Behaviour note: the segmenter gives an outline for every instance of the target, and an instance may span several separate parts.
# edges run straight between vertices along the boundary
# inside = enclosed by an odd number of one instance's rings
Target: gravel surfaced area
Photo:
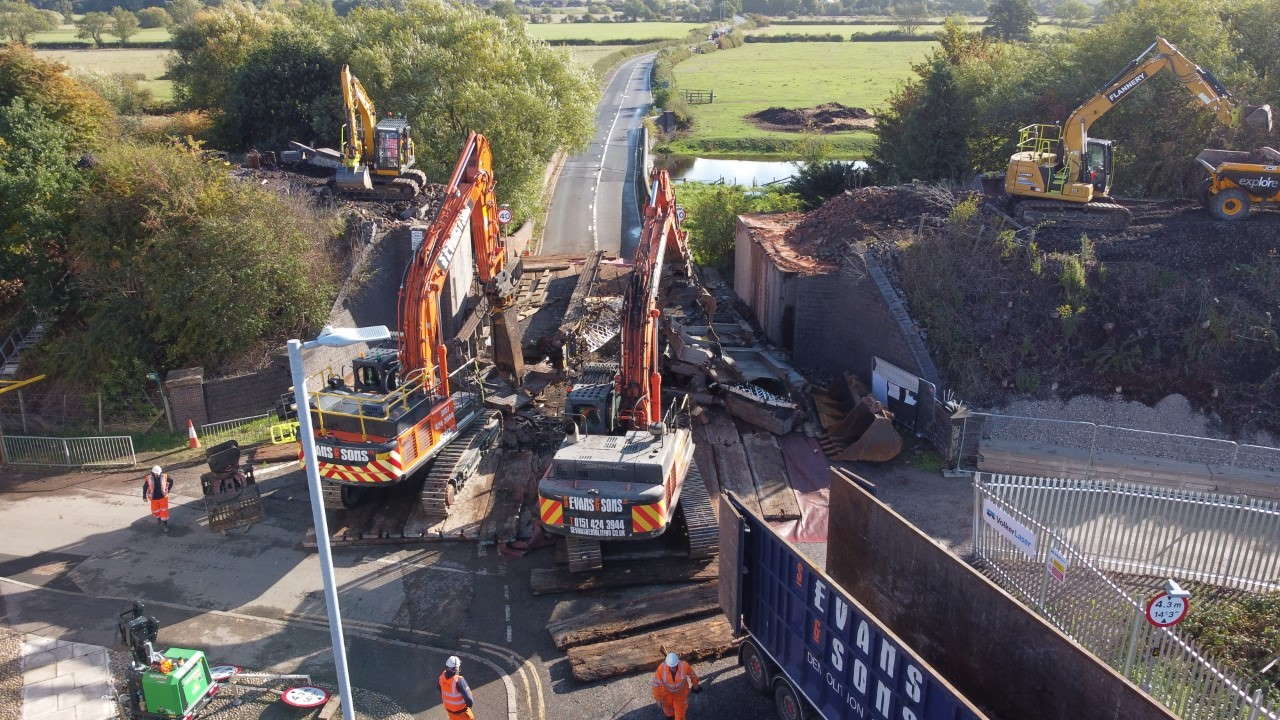
[[[261,683],[253,679],[244,679],[225,686],[199,716],[201,720],[314,720],[320,712],[320,708],[308,710],[290,707],[279,700],[280,692],[285,688],[306,683],[280,681]],[[353,688],[357,720],[413,720],[413,716],[388,697],[371,691]],[[338,693],[336,688],[327,684],[312,683],[334,694]],[[335,717],[342,718],[340,712]]]
[[[23,682],[21,662],[21,634],[0,629],[0,720],[19,720],[22,715],[22,694]]]

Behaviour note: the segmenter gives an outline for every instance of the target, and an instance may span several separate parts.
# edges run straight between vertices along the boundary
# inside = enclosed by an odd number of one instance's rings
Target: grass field
[[[75,71],[96,72],[105,74],[124,73],[142,73],[146,79],[139,85],[151,90],[153,97],[161,102],[171,100],[173,94],[172,81],[159,79],[166,71],[165,60],[171,51],[164,49],[116,49],[106,48],[93,50],[36,50],[37,56],[65,63]]]
[[[867,33],[898,30],[898,26],[890,23],[882,24],[850,25],[814,23],[812,24],[780,25],[771,25],[746,31],[750,35],[809,34],[818,34],[837,33],[846,39],[854,32]],[[1033,30],[1037,34],[1055,33],[1062,31],[1075,31],[1056,25],[1039,24]],[[938,25],[921,25],[916,31],[917,35],[928,36],[940,30],[943,26]],[[981,29],[982,20],[970,23],[970,30]]]
[[[548,41],[572,39],[589,39],[601,42],[625,40],[681,38],[691,30],[704,25],[699,23],[659,22],[636,22],[634,23],[582,23],[526,25],[526,31],[529,36]]]
[[[27,40],[31,43],[52,42],[66,43],[83,42],[90,42],[76,37],[77,30],[74,26],[65,24],[55,30],[32,33]],[[138,30],[136,34],[130,38],[130,43],[139,43],[168,42],[171,38],[169,30],[165,28],[147,28]],[[118,38],[110,33],[104,33],[103,38],[104,42],[118,44]]]
[[[910,64],[923,58],[936,44],[927,42],[827,43],[805,42],[801,43],[759,43],[691,58],[675,66],[676,82],[681,89],[714,89],[715,103],[691,106],[694,122],[692,133],[671,143],[671,150],[678,154],[717,157],[746,156],[792,158],[795,151],[784,146],[800,139],[799,133],[760,130],[744,116],[773,106],[808,107],[831,101],[875,109],[899,83],[910,75]],[[852,158],[864,156],[873,137],[869,131],[826,134],[837,157]]]
[[[563,48],[569,52],[571,57],[576,61],[586,66],[590,67],[595,61],[608,54],[629,46],[621,45],[595,45],[593,46],[567,46]]]

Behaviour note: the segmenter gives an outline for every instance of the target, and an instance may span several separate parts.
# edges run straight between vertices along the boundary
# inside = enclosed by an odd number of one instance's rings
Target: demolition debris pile
[[[797,108],[773,107],[748,115],[747,118],[762,129],[791,132],[812,131],[827,133],[874,128],[875,120],[872,114],[863,107],[849,107],[837,102],[831,102],[808,108]]]

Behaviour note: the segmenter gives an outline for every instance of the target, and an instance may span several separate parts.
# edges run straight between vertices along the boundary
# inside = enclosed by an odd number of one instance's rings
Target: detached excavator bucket
[[[345,167],[340,167],[335,170],[334,183],[340,189],[350,191],[371,191],[373,187],[368,167],[359,165],[355,170]]]
[[[863,396],[850,413],[838,424],[827,430],[833,440],[849,445],[831,458],[835,460],[885,462],[894,458],[902,451],[902,438],[893,426],[892,416],[873,396]]]
[[[1265,104],[1260,106],[1246,106],[1244,114],[1243,121],[1248,127],[1270,133],[1274,126],[1273,115],[1273,111],[1270,105]]]

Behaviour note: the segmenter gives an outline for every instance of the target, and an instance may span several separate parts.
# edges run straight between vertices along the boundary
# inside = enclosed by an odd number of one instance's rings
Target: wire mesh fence
[[[973,522],[975,565],[1073,639],[1152,694],[1173,711],[1190,720],[1280,718],[1275,705],[1245,680],[1221,669],[1175,627],[1158,628],[1145,621],[1144,590],[1122,586],[1118,572],[1134,572],[1145,576],[1185,578],[1188,567],[1202,576],[1233,580],[1232,574],[1248,575],[1251,588],[1273,586],[1274,571],[1248,569],[1275,563],[1279,518],[1274,505],[1203,493],[1179,493],[1112,483],[1061,480],[975,473],[974,478],[975,508]],[[1231,552],[1253,557],[1253,564],[1228,559]]]
[[[40,392],[33,388],[28,388],[0,394],[0,431],[29,436],[59,436],[123,434],[142,434],[152,430],[168,430],[162,401],[157,393],[138,392],[115,396],[102,393]]]
[[[948,466],[955,470],[1000,472],[1034,475],[1052,474],[1087,479],[1172,480],[1211,489],[1220,476],[1262,487],[1273,486],[1275,495],[1280,496],[1280,448],[1238,443],[1230,440],[1152,431],[1087,422],[974,412],[955,418]]]
[[[130,467],[137,463],[131,436],[86,437],[72,438],[4,435],[0,439],[1,462],[9,464],[66,467]]]

